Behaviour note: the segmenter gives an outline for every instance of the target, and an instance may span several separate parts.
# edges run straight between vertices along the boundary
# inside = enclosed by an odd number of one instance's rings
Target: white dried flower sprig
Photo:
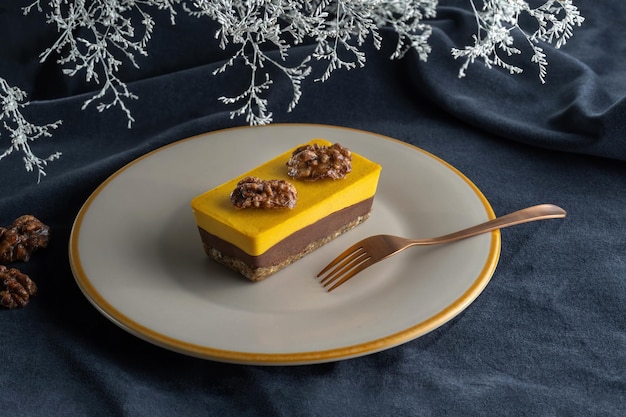
[[[297,104],[302,94],[301,86],[304,79],[313,73],[311,64],[314,60],[327,62],[324,72],[314,80],[323,82],[329,79],[333,72],[340,69],[347,70],[365,66],[366,58],[362,45],[370,39],[376,49],[380,49],[382,40],[378,30],[383,27],[392,27],[398,34],[396,49],[391,58],[400,58],[411,48],[415,48],[424,61],[430,51],[427,41],[431,31],[430,26],[422,22],[423,18],[435,17],[438,0],[320,0],[316,1],[284,0],[229,1],[197,0],[183,5],[186,11],[195,17],[208,17],[221,25],[216,37],[222,49],[234,44],[239,48],[226,63],[216,70],[216,75],[232,68],[236,62],[242,62],[250,70],[250,83],[246,90],[235,96],[223,96],[218,99],[226,104],[241,106],[231,112],[231,117],[245,116],[246,121],[253,125],[270,123],[272,119],[265,94],[273,84],[271,69],[277,69],[291,84],[293,94],[286,111],[291,111]],[[288,64],[290,47],[307,43],[314,44],[313,52],[300,62]]]
[[[173,24],[178,4],[190,15],[215,21],[220,26],[215,36],[221,48],[236,47],[232,57],[213,74],[219,74],[232,69],[238,61],[243,63],[250,73],[248,86],[239,94],[218,97],[223,103],[239,107],[231,112],[231,117],[244,117],[249,124],[268,124],[274,119],[266,96],[273,85],[276,69],[291,84],[292,96],[286,111],[294,109],[302,95],[302,81],[312,73],[311,65],[314,60],[327,62],[325,69],[315,80],[324,82],[338,69],[348,70],[365,66],[366,58],[362,45],[370,40],[377,50],[381,48],[382,39],[378,30],[391,27],[397,34],[396,48],[391,58],[401,58],[409,49],[414,49],[422,60],[426,60],[430,52],[429,37],[432,29],[426,20],[434,17],[440,0],[98,0],[52,0],[45,6],[38,0],[25,9],[26,14],[36,7],[40,11],[45,8],[48,22],[56,25],[60,35],[56,42],[40,56],[43,61],[54,53],[61,57],[56,61],[64,67],[64,73],[71,76],[84,72],[86,80],[95,82],[102,87],[94,96],[84,102],[83,108],[98,100],[97,110],[102,111],[116,106],[125,112],[130,127],[134,119],[125,101],[138,98],[117,75],[124,59],[137,68],[136,55],[148,55],[147,46],[155,26],[151,9],[166,10]],[[523,33],[532,49],[531,61],[539,67],[539,79],[545,83],[547,60],[539,42],[553,43],[559,48],[571,36],[573,27],[582,24],[583,19],[571,0],[547,0],[541,6],[533,7],[525,0],[483,0],[483,6],[479,11],[474,0],[468,0],[476,16],[477,30],[473,45],[451,51],[454,58],[466,58],[459,71],[460,78],[464,76],[470,63],[480,58],[488,66],[499,66],[513,73],[521,73],[521,68],[508,62],[507,57],[522,53],[514,44],[513,32]],[[312,53],[299,62],[290,62],[290,48],[304,43],[315,44]],[[537,24],[535,30],[527,31],[519,24],[522,13],[536,19]]]
[[[213,72],[215,76],[233,67],[238,62],[242,62],[250,71],[249,84],[246,90],[235,96],[222,96],[218,99],[226,104],[244,103],[239,108],[231,112],[231,118],[243,116],[250,125],[269,124],[272,120],[272,114],[268,109],[268,102],[264,95],[271,87],[273,83],[270,73],[270,67],[279,70],[291,84],[292,97],[287,110],[291,111],[297,104],[302,94],[301,83],[310,73],[310,68],[307,64],[309,57],[290,67],[286,62],[291,46],[301,44],[308,33],[323,22],[323,16],[308,14],[307,4],[303,5],[296,1],[228,1],[198,0],[183,6],[190,15],[200,18],[207,17],[219,23],[221,27],[216,34],[220,47],[225,49],[230,45],[236,45],[237,49],[229,60]]]
[[[522,34],[532,51],[531,62],[537,65],[541,82],[545,83],[548,63],[543,48],[539,47],[540,42],[554,44],[557,49],[563,46],[572,35],[574,26],[581,26],[584,20],[576,6],[572,5],[572,0],[548,0],[540,6],[533,8],[528,1],[520,0],[484,0],[482,9],[478,10],[474,0],[470,0],[476,19],[478,33],[473,36],[474,44],[461,49],[452,48],[452,57],[457,58],[466,58],[459,71],[459,77],[465,77],[468,66],[477,59],[482,60],[487,67],[498,66],[503,68],[513,74],[522,73],[522,68],[507,61],[511,56],[522,54],[521,50],[515,46],[514,33]],[[524,14],[533,18],[536,25],[534,29],[527,29],[521,26],[520,19]]]
[[[30,172],[36,170],[38,174],[38,183],[46,174],[44,168],[48,163],[57,159],[61,156],[61,152],[56,152],[43,159],[34,154],[29,143],[43,137],[52,137],[50,131],[59,127],[62,122],[59,120],[55,122],[39,126],[32,123],[27,120],[21,112],[29,104],[26,100],[26,93],[19,88],[10,86],[5,79],[0,78],[0,99],[2,107],[0,113],[0,119],[3,124],[4,130],[8,135],[10,139],[10,146],[3,151],[0,155],[0,161],[14,152],[22,152],[26,171]]]
[[[400,59],[410,50],[415,50],[422,61],[426,61],[431,49],[428,43],[429,38],[432,32],[432,27],[423,21],[436,17],[438,1],[426,0],[388,0],[384,1],[375,2],[375,6],[373,11],[373,15],[377,26],[381,28],[388,27],[394,30],[397,35],[396,48],[390,59]]]
[[[153,17],[145,8],[154,7],[160,10],[168,10],[172,24],[175,13],[174,6],[181,0],[113,0],[103,1],[81,0],[51,0],[45,7],[50,11],[46,13],[47,22],[56,25],[59,35],[56,41],[40,55],[42,63],[54,53],[61,57],[55,61],[62,66],[64,75],[73,76],[83,72],[87,83],[92,81],[101,86],[97,93],[83,103],[82,110],[97,101],[96,107],[100,112],[117,106],[125,113],[130,128],[134,119],[125,100],[138,98],[117,75],[124,59],[137,68],[136,55],[148,56],[147,45],[152,35],[155,24]],[[33,8],[43,11],[39,0],[24,8],[24,14],[30,13]],[[136,30],[135,25],[140,25],[141,31]],[[141,18],[133,19],[133,15]]]
[[[217,98],[225,104],[236,108],[230,112],[231,117],[243,117],[250,125],[267,124],[273,120],[267,96],[277,77],[290,83],[292,95],[286,111],[291,111],[302,97],[302,82],[312,74],[314,61],[326,62],[325,67],[314,81],[326,81],[336,70],[349,70],[364,66],[366,61],[363,45],[370,41],[376,49],[381,49],[383,40],[379,30],[390,27],[397,35],[395,49],[390,58],[399,59],[409,50],[416,51],[420,59],[426,61],[431,50],[428,40],[433,30],[427,20],[434,17],[440,0],[50,0],[46,2],[37,0],[23,10],[28,14],[34,9],[45,14],[47,23],[57,26],[58,34],[56,41],[39,56],[43,62],[54,57],[65,75],[72,76],[80,75],[99,86],[99,90],[82,104],[83,110],[95,102],[98,112],[117,107],[125,114],[129,129],[135,120],[126,102],[138,98],[119,75],[120,68],[128,64],[138,68],[137,57],[148,55],[148,45],[155,27],[154,13],[166,12],[172,25],[179,10],[199,18],[207,18],[219,24],[215,38],[222,49],[232,48],[232,55],[213,75],[242,70],[240,63],[249,71],[249,82],[242,92]],[[477,8],[475,0],[468,0],[476,18],[477,32],[470,47],[451,49],[452,57],[465,60],[459,70],[459,77],[465,76],[468,66],[476,60],[482,60],[488,67],[499,66],[514,74],[523,70],[508,59],[523,52],[515,44],[514,33],[520,33],[532,50],[530,61],[538,66],[540,82],[545,82],[547,61],[540,42],[552,43],[559,48],[572,36],[573,27],[581,25],[584,19],[570,0],[482,0],[482,8]],[[11,146],[0,156],[0,160],[16,150],[24,151],[26,170],[37,169],[41,180],[46,163],[61,156],[57,152],[47,158],[38,158],[31,152],[29,142],[47,135],[59,125],[60,121],[39,127],[28,123],[18,110],[28,104],[23,91],[10,87],[3,79],[1,86],[4,127],[11,137]],[[310,54],[295,62],[291,56],[291,47],[310,44]],[[531,29],[520,24],[522,16],[528,16],[537,24]],[[537,7],[530,6],[541,1],[545,1]]]

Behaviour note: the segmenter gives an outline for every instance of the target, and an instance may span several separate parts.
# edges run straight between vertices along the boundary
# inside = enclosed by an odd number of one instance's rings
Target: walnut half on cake
[[[288,151],[244,174],[212,189],[194,198],[191,204],[206,254],[212,259],[225,265],[253,281],[259,281],[278,271],[366,220],[370,214],[381,170],[381,166],[336,144],[320,139],[316,139]],[[340,178],[335,171],[328,178],[316,172],[317,180],[303,179],[289,175],[289,162],[294,167],[297,153],[310,148],[320,152],[320,161],[345,173]],[[266,198],[265,193],[273,194],[272,188],[288,189],[284,182],[294,186],[298,201],[293,204],[258,204],[255,200]],[[235,192],[235,200],[241,200],[242,192],[253,203],[242,203],[240,209],[231,203],[231,195]],[[303,159],[317,158],[311,154],[306,154]],[[345,167],[345,158],[349,158],[349,168]],[[303,169],[303,160],[298,160],[299,167]],[[320,165],[314,161],[309,164]],[[243,190],[235,191],[243,186]]]

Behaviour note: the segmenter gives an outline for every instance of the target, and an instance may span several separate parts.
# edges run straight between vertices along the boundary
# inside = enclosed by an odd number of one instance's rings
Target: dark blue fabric
[[[379,133],[411,143],[437,155],[461,170],[482,190],[498,215],[541,202],[554,202],[569,211],[565,220],[524,225],[502,231],[502,250],[498,267],[488,287],[467,310],[449,323],[416,340],[387,351],[343,362],[295,367],[230,366],[188,357],[153,346],[123,331],[96,311],[77,288],[69,268],[67,246],[73,219],[88,195],[108,176],[129,161],[157,147],[197,134],[246,123],[232,118],[216,97],[236,93],[248,75],[237,71],[218,77],[211,75],[227,54],[212,46],[212,30],[198,20],[179,14],[176,27],[160,21],[147,57],[139,59],[140,69],[124,68],[123,77],[140,99],[129,104],[137,122],[129,131],[122,113],[79,109],[94,87],[77,78],[66,78],[54,63],[40,64],[36,55],[53,41],[56,31],[37,14],[22,16],[18,4],[4,5],[0,12],[0,76],[28,92],[33,102],[25,111],[31,120],[41,122],[64,121],[53,137],[31,143],[40,156],[59,150],[64,156],[47,167],[48,176],[37,185],[35,175],[26,173],[18,153],[0,161],[0,224],[5,225],[22,213],[33,213],[52,226],[53,238],[50,247],[19,267],[39,283],[40,293],[25,309],[0,311],[0,414],[32,416],[230,416],[621,416],[626,415],[626,150],[624,130],[626,123],[626,41],[620,31],[626,22],[626,2],[576,1],[587,20],[562,50],[545,47],[549,62],[546,85],[539,82],[536,69],[526,64],[524,74],[514,76],[476,64],[469,68],[466,79],[456,78],[460,63],[449,56],[449,48],[471,42],[474,20],[460,5],[441,7],[431,39],[433,50],[426,64],[413,53],[398,61],[389,61],[390,45],[380,52],[368,47],[366,68],[347,72],[339,71],[324,84],[306,80],[302,100],[292,113],[285,112],[290,93],[282,87],[272,91],[275,122],[302,122],[346,126]],[[293,51],[305,55],[313,47],[304,45]],[[388,46],[394,42],[393,33],[383,33]],[[9,145],[3,131],[0,150]]]

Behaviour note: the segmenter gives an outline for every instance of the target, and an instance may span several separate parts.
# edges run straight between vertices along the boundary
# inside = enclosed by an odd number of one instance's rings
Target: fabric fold
[[[595,63],[581,60],[575,45],[557,49],[550,45],[541,45],[547,55],[548,71],[545,85],[540,82],[537,68],[530,61],[530,55],[505,57],[523,69],[522,74],[510,74],[501,68],[489,68],[478,61],[470,65],[464,78],[459,78],[459,70],[463,64],[463,60],[455,60],[450,52],[454,47],[459,48],[470,42],[477,29],[475,17],[469,11],[457,8],[444,8],[432,24],[434,29],[430,41],[433,49],[427,62],[421,62],[416,54],[409,55],[408,64],[414,87],[424,96],[453,116],[465,122],[501,137],[544,148],[626,160],[625,124],[626,116],[626,101],[624,92],[611,88],[613,81],[592,67]],[[601,46],[611,58],[609,64],[605,55],[597,66],[626,67],[626,57],[611,52],[619,49],[619,39]],[[575,36],[585,37],[583,26]],[[526,41],[520,36],[519,42]]]

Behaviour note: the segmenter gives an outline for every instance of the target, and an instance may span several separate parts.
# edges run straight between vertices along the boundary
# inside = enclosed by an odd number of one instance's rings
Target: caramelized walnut
[[[6,264],[18,261],[28,261],[32,253],[38,249],[47,247],[49,239],[49,227],[31,215],[23,215],[15,220],[11,226],[7,228],[0,228],[0,264]]]
[[[26,306],[32,296],[34,296],[37,292],[37,286],[29,277],[15,268],[8,268],[3,265],[0,265],[0,306],[5,308],[12,309]]]
[[[288,182],[283,180],[263,180],[256,177],[247,177],[239,181],[235,189],[231,192],[230,199],[233,205],[238,208],[295,208],[297,197],[297,192],[294,186]]]
[[[330,178],[334,180],[344,178],[351,170],[351,151],[337,143],[330,146],[321,146],[317,144],[300,146],[295,150],[287,164],[289,176],[296,179],[308,181],[316,181],[320,179]]]

